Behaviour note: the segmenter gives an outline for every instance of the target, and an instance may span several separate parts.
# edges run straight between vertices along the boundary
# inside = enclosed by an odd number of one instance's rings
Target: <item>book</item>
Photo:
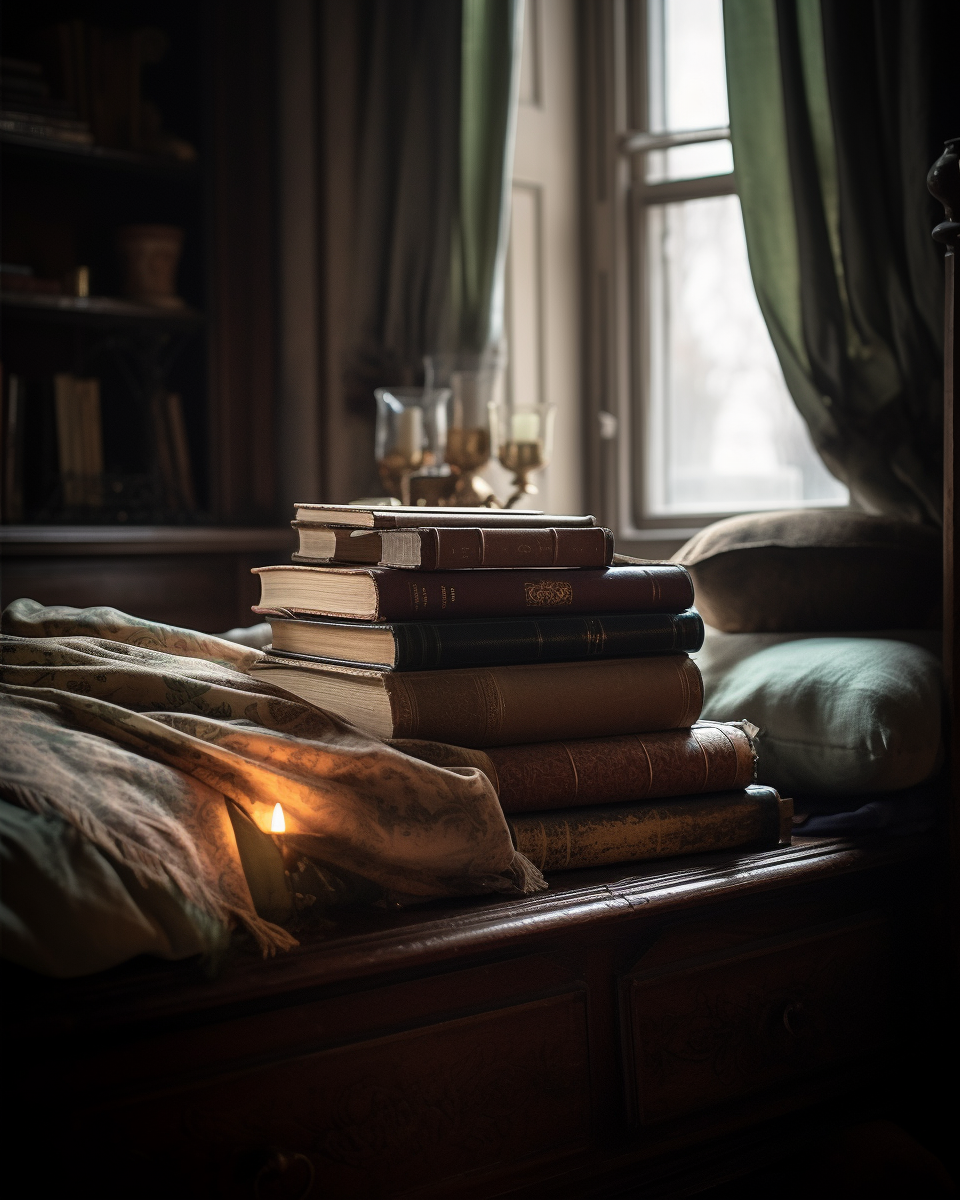
[[[304,542],[317,544],[324,534],[332,552],[327,560],[423,571],[527,567],[596,568],[611,565],[614,549],[613,533],[600,527],[584,528],[545,527],[536,529],[463,527],[427,527],[395,530],[301,529],[301,551],[293,556],[295,562],[324,561],[324,557],[307,554],[302,548]]]
[[[705,631],[699,613],[690,610],[676,614],[640,613],[541,618],[523,617],[473,621],[370,623],[270,616],[273,652],[407,671],[448,669],[478,665],[503,665],[517,663],[576,661],[587,659],[632,657],[660,653],[693,652],[701,648]]]
[[[99,379],[79,379],[68,373],[58,373],[54,378],[58,456],[64,503],[68,508],[83,506],[100,506],[103,501],[103,453]]]
[[[430,526],[460,527],[465,526],[500,528],[588,527],[595,525],[593,516],[547,515],[538,510],[506,510],[485,508],[408,506],[370,507],[297,502],[295,506],[296,521],[316,526],[344,526],[352,528],[393,529]],[[302,546],[301,553],[308,553]]]
[[[698,722],[690,728],[603,738],[548,742],[492,748],[485,752],[491,766],[483,768],[497,789],[502,808],[508,813],[525,813],[741,789],[754,782],[756,756],[751,739],[741,723]]]
[[[3,468],[2,519],[4,523],[20,523],[24,516],[24,432],[25,422],[23,378],[12,373],[7,379],[4,394],[2,435],[3,439]]]
[[[680,613],[691,606],[694,598],[691,577],[679,564],[649,564],[590,569],[563,569],[532,570],[517,568],[415,573],[381,567],[359,568],[322,566],[282,565],[252,568],[261,579],[261,602],[253,611],[273,615],[277,610],[379,622],[469,619],[477,618],[629,612]]]
[[[781,798],[772,787],[753,785],[741,790],[659,801],[609,805],[506,818],[516,848],[544,872],[600,866],[733,849],[770,849],[789,843],[794,801]]]
[[[477,748],[572,738],[584,738],[688,727],[699,717],[703,696],[701,676],[693,660],[684,654],[566,663],[544,663],[423,672],[393,672],[302,660],[294,662],[269,653],[251,667],[266,681],[383,738],[417,738]]]

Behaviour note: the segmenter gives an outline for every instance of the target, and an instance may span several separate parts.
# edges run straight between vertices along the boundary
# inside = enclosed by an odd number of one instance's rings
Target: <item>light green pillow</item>
[[[942,685],[940,663],[934,655],[916,645],[888,639],[831,637],[791,641],[761,649],[723,669],[706,673],[703,718],[721,721],[747,719],[759,727],[757,780],[786,794],[892,791],[921,783],[937,771],[941,760]]]

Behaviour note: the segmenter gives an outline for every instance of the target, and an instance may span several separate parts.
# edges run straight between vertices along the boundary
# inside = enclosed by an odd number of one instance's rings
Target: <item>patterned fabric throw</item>
[[[227,806],[233,802],[264,830],[277,801],[282,804],[288,832],[322,859],[365,878],[394,898],[419,899],[459,894],[538,891],[546,886],[539,872],[515,851],[493,787],[477,768],[446,769],[421,762],[246,673],[263,652],[198,633],[144,621],[110,609],[45,608],[31,600],[17,600],[2,615],[0,798],[40,814],[57,814],[142,880],[175,887],[189,902],[226,923],[243,922],[267,953],[297,944],[287,931],[258,917],[245,879]]]

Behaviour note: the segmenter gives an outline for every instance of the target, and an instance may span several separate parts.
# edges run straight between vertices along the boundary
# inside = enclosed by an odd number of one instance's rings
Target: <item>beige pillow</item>
[[[908,522],[841,509],[808,509],[746,515],[722,520],[697,533],[672,558],[687,567],[694,580],[697,608],[708,625],[725,632],[806,632],[937,627],[941,618],[941,531]]]

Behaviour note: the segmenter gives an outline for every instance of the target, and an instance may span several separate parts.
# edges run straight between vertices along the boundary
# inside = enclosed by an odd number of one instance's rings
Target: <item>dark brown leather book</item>
[[[270,617],[273,653],[288,653],[370,667],[410,671],[603,658],[621,658],[664,653],[695,652],[703,645],[704,629],[698,613],[692,610],[677,614],[638,613],[506,618],[466,621],[376,623],[305,617]]]
[[[297,521],[323,526],[335,525],[354,528],[391,529],[430,526],[448,526],[452,527],[473,526],[500,528],[587,527],[595,525],[593,516],[543,514],[540,510],[516,510],[413,506],[393,506],[381,508],[298,502],[295,507]]]
[[[467,571],[414,573],[386,568],[358,568],[285,565],[254,568],[261,579],[261,603],[253,611],[268,614],[301,613],[381,622],[450,620],[497,617],[564,615],[580,613],[681,612],[693,604],[693,586],[686,569],[676,564],[651,564],[589,569],[486,569]]]
[[[252,667],[264,680],[384,738],[420,738],[462,746],[483,747],[571,738],[589,738],[690,726],[699,718],[703,695],[699,669],[686,654],[566,663],[543,663],[425,672],[377,671],[266,655]]]
[[[773,788],[755,785],[742,790],[661,801],[633,803],[567,810],[536,815],[507,817],[516,848],[545,872],[600,866],[733,849],[771,849],[789,843],[794,801],[781,798]]]
[[[698,722],[690,728],[603,738],[548,742],[492,748],[484,752],[427,742],[395,741],[395,745],[406,753],[444,767],[478,766],[493,782],[505,813],[526,813],[740,789],[754,782],[755,756],[748,723]]]
[[[300,535],[300,552],[293,555],[294,561],[303,563],[329,561],[425,571],[458,570],[473,568],[598,568],[610,565],[614,550],[614,534],[603,528],[548,528],[536,529],[451,527],[373,531],[310,527],[295,521]]]

